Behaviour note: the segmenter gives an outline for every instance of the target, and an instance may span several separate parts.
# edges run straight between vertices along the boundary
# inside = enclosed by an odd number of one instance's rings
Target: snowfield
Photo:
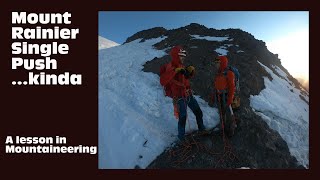
[[[273,66],[274,70],[282,77],[279,77],[273,73],[273,71],[261,63],[258,63],[272,76],[273,80],[271,81],[266,77],[264,77],[265,89],[261,91],[259,95],[250,97],[250,104],[257,114],[261,116],[269,126],[271,128],[279,132],[282,138],[287,142],[291,155],[295,156],[300,164],[307,168],[309,167],[309,105],[298,96],[302,95],[309,103],[309,97],[303,94],[292,85],[294,85],[287,77],[286,73],[282,71],[279,67]]]
[[[98,36],[98,43],[99,47],[98,48],[99,50],[109,48],[116,46],[120,45],[119,44],[110,40],[107,39],[100,36]]]
[[[152,46],[166,37],[147,40],[139,44],[140,39],[131,42],[126,44],[107,49],[103,49],[99,51],[99,168],[116,169],[121,168],[130,169],[136,166],[143,168],[147,167],[151,162],[167,148],[171,146],[177,139],[177,121],[174,117],[173,112],[173,107],[171,98],[165,97],[157,74],[142,72],[144,63],[156,57],[161,57],[166,55],[165,51],[156,50]],[[218,123],[218,116],[217,109],[209,107],[205,101],[196,96],[196,98],[203,112],[203,117],[204,123],[207,128],[214,128]],[[197,129],[195,118],[192,112],[188,108],[188,119],[186,127],[186,133]],[[189,121],[191,130],[189,129]]]

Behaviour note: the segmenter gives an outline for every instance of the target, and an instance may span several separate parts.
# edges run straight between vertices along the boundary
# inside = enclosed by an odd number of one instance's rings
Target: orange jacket
[[[227,106],[231,104],[233,100],[235,91],[235,85],[234,81],[235,77],[234,73],[230,70],[227,71],[227,75],[225,77],[224,73],[226,69],[228,66],[228,59],[224,56],[219,56],[220,62],[220,67],[218,71],[218,72],[214,78],[214,89],[215,89],[217,93],[224,91],[228,92],[227,105]]]
[[[191,89],[189,80],[183,75],[180,73],[176,73],[175,70],[177,68],[184,68],[184,65],[181,63],[180,58],[178,55],[179,52],[182,48],[179,46],[175,46],[171,51],[170,53],[172,60],[167,67],[165,72],[163,76],[163,78],[160,78],[160,82],[162,86],[166,86],[169,82],[171,89],[171,90],[173,97],[186,97],[187,95],[187,93],[186,92]]]

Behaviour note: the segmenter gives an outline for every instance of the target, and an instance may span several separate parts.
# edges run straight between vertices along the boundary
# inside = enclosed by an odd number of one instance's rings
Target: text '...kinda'
[[[38,13],[16,12],[12,12],[12,40],[15,41],[11,44],[12,54],[12,70],[24,69],[29,71],[34,70],[38,71],[28,73],[29,77],[27,80],[12,81],[12,85],[82,85],[82,75],[70,72],[66,72],[59,74],[49,74],[40,70],[59,69],[58,61],[51,56],[60,55],[68,55],[70,48],[67,43],[58,43],[56,40],[68,41],[77,39],[79,32],[79,28],[68,28],[66,27],[72,23],[71,19],[72,15],[68,12],[60,13]],[[34,43],[33,40],[41,40],[41,39],[53,41],[49,43]],[[25,55],[39,56],[37,58],[24,58]],[[25,24],[32,26],[26,28]],[[46,25],[46,28],[41,27],[41,25]],[[48,28],[48,24],[53,26]]]

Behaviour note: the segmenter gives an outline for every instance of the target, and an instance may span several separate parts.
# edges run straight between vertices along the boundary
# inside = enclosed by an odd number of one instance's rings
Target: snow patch
[[[203,39],[209,41],[216,41],[220,42],[228,40],[229,37],[221,37],[207,36],[193,35],[189,35],[196,39]]]
[[[281,69],[277,66],[273,65],[272,66],[276,72],[288,82],[292,84],[294,87],[294,83],[288,79],[288,77],[286,73]],[[305,98],[306,101],[309,102],[309,93],[305,91],[303,92],[305,93],[300,92],[302,91],[295,88],[291,89],[296,93],[300,95]]]
[[[227,47],[221,46],[215,50],[219,55],[226,56],[228,54],[228,50],[225,48]]]
[[[224,44],[225,47],[229,47],[233,46],[233,44]]]
[[[272,66],[277,73],[282,77],[289,82],[289,79],[287,78],[287,74],[278,67],[279,66],[272,65]]]
[[[302,165],[307,168],[309,165],[309,105],[298,96],[301,95],[300,91],[292,86],[293,83],[288,80],[283,79],[274,74],[273,71],[258,61],[259,64],[272,76],[273,80],[271,81],[266,77],[264,77],[265,89],[261,91],[259,95],[254,96],[250,95],[250,104],[257,114],[261,116],[264,121],[269,125],[269,127],[279,132],[281,136],[287,143],[291,154],[297,158],[298,162]],[[280,69],[276,68],[280,76],[284,76],[286,77],[284,72]]]

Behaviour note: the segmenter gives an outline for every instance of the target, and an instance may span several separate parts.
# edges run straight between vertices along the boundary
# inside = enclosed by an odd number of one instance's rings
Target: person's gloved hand
[[[187,71],[183,68],[176,68],[175,71],[177,73],[185,74],[186,72]]]
[[[186,69],[186,73],[184,74],[186,78],[190,78],[190,77],[194,76],[195,68],[192,66],[188,66],[184,69]]]
[[[186,70],[191,74],[195,71],[195,68],[193,66],[189,66],[185,68],[187,69]]]

